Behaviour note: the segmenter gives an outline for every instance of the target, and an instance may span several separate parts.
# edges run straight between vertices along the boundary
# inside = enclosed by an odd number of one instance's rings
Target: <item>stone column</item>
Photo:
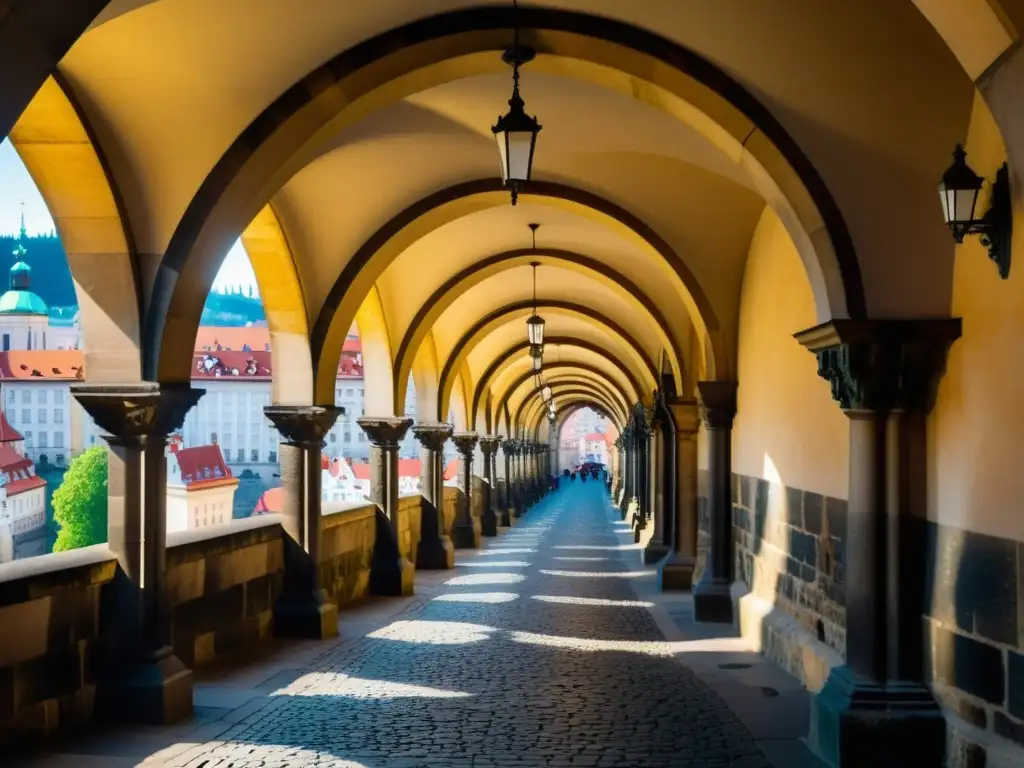
[[[700,417],[696,401],[679,400],[668,405],[674,421],[676,444],[676,502],[674,531],[673,554],[661,569],[659,575],[662,591],[687,591],[691,589],[697,561],[698,522],[697,454]]]
[[[533,493],[532,462],[532,444],[527,440],[520,440],[520,457],[522,468],[523,508],[524,514],[534,503]]]
[[[502,509],[500,523],[502,527],[512,527],[512,518],[516,513],[516,500],[515,481],[513,475],[514,452],[516,448],[515,441],[506,438],[501,445],[505,463],[505,494],[504,505]]]
[[[626,519],[633,494],[633,474],[632,470],[633,458],[633,439],[631,426],[627,426],[624,430],[622,435],[623,443],[623,460],[622,464],[623,484],[623,492],[622,499],[620,503],[620,511],[622,519]]]
[[[669,554],[671,547],[665,536],[667,524],[665,511],[666,491],[668,478],[664,465],[664,450],[663,433],[664,427],[656,411],[650,429],[648,469],[650,491],[649,492],[652,522],[654,529],[653,534],[644,552],[644,564],[658,563]]]
[[[810,743],[830,764],[879,766],[941,765],[946,741],[944,716],[925,680],[922,660],[925,646],[921,616],[924,603],[926,562],[922,544],[927,502],[927,456],[926,421],[949,347],[961,334],[959,319],[859,322],[839,319],[797,334],[797,340],[817,355],[819,374],[831,383],[833,396],[850,419],[849,488],[846,538],[846,665],[834,668],[812,705]]]
[[[288,538],[285,543],[285,577],[282,592],[274,608],[275,634],[282,637],[307,638],[325,638],[337,635],[338,607],[321,587],[318,574],[321,552],[321,492],[322,464],[321,451],[324,438],[344,409],[331,406],[299,406],[276,405],[264,407],[264,413],[281,435],[279,458],[281,481],[283,491],[283,526]]]
[[[465,496],[465,502],[459,512],[453,531],[453,540],[455,548],[479,548],[481,532],[475,519],[472,514],[472,468],[474,452],[479,438],[477,433],[473,432],[454,433],[452,439],[460,455],[462,462],[461,470],[464,484]]]
[[[443,505],[444,493],[444,444],[452,436],[453,428],[449,423],[416,424],[413,428],[414,435],[421,444],[421,479],[424,501],[421,520],[421,535],[417,555],[417,567],[424,569],[449,569],[454,567],[454,547],[444,523]]]
[[[401,547],[403,535],[409,531],[408,521],[402,520],[399,499],[399,485],[398,464],[399,445],[412,423],[411,419],[400,417],[377,417],[363,416],[356,421],[366,434],[371,444],[370,461],[370,498],[377,506],[377,529],[369,585],[371,594],[382,596],[408,596],[414,593],[414,568]]]
[[[494,457],[502,438],[498,436],[487,435],[480,437],[479,441],[484,463],[484,479],[487,490],[481,521],[481,532],[483,536],[494,537],[498,532],[498,517],[496,511],[497,502],[496,481],[496,474],[494,468]]]
[[[733,579],[731,443],[731,429],[736,410],[737,381],[703,381],[698,383],[702,411],[707,432],[709,464],[708,473],[708,505],[710,521],[710,538],[707,567],[693,590],[695,617],[697,621],[732,623],[734,614],[731,587]]]
[[[160,385],[149,381],[123,385],[71,384],[71,393],[102,430],[108,443],[108,546],[116,556],[124,577],[111,586],[112,609],[119,619],[110,650],[110,672],[100,683],[98,708],[117,716],[140,722],[160,724],[180,720],[192,715],[192,674],[174,654],[171,646],[170,615],[165,581],[166,543],[166,447],[168,435],[180,428],[187,413],[205,391],[184,385]]]
[[[647,520],[650,514],[650,484],[649,463],[648,459],[651,429],[646,410],[638,403],[635,412],[637,416],[633,432],[635,447],[635,490],[634,494],[637,500],[637,508],[632,522],[634,527],[634,541],[638,543],[642,532],[647,526]]]

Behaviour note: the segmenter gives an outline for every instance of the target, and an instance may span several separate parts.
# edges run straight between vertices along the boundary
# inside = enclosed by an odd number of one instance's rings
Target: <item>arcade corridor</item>
[[[650,575],[639,563],[638,551],[600,484],[563,481],[563,489],[537,505],[522,524],[489,541],[486,549],[464,552],[455,571],[439,572],[436,584],[377,629],[360,638],[348,616],[342,615],[340,640],[301,669],[278,672],[255,687],[263,694],[237,711],[201,705],[215,700],[208,685],[197,685],[197,719],[209,741],[187,736],[142,764],[198,768],[309,765],[354,768],[410,768],[422,766],[662,766],[768,768],[772,765],[730,708],[688,666],[692,658],[717,648],[735,648],[738,640],[667,642],[648,608],[653,606],[634,585]],[[79,750],[73,744],[61,760],[50,756],[30,765],[92,765],[89,759],[133,766],[146,749],[137,732],[119,731]],[[794,768],[807,766],[792,749],[775,764]],[[237,683],[227,682],[220,697],[242,701]],[[753,687],[750,694],[774,707],[779,703]],[[745,662],[774,669],[751,653]]]

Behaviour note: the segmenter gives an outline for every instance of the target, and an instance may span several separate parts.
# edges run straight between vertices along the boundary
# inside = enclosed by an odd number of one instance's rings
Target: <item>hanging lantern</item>
[[[542,128],[536,119],[526,114],[519,90],[519,67],[535,58],[535,51],[519,44],[518,25],[515,30],[515,42],[503,55],[503,60],[513,68],[513,93],[508,103],[510,108],[508,113],[500,117],[492,129],[496,140],[500,158],[502,181],[511,194],[512,206],[516,205],[522,185],[530,180],[537,136]]]

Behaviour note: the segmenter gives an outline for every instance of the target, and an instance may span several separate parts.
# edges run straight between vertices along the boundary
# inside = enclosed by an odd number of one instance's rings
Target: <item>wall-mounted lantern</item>
[[[997,172],[996,179],[991,185],[991,198],[989,210],[981,217],[977,218],[976,209],[980,192],[984,184],[984,179],[973,171],[966,163],[966,153],[961,145],[957,145],[953,155],[954,161],[943,175],[939,188],[945,222],[950,228],[957,243],[962,243],[966,235],[980,235],[981,243],[989,250],[989,257],[997,264],[1001,278],[1005,279],[1009,276],[1012,232],[1012,213],[1008,169],[1005,163]]]

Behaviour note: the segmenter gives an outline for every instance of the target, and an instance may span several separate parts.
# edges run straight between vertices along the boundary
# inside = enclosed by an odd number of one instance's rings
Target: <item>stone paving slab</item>
[[[772,676],[772,666],[731,672],[713,665],[715,658],[758,659],[719,628],[686,627],[685,610],[665,610],[678,599],[657,594],[654,571],[639,562],[639,552],[609,507],[599,484],[577,484],[545,500],[516,527],[485,543],[485,550],[460,552],[455,571],[417,573],[417,598],[378,602],[353,612],[355,621],[341,620],[342,638],[328,643],[289,645],[269,664],[246,667],[196,688],[201,721],[162,730],[164,741],[150,750],[140,765],[185,768],[320,766],[383,768],[561,766],[804,768],[793,724],[782,723],[783,738],[771,740],[764,734],[766,700],[761,687],[783,686],[782,697],[792,693]],[[119,738],[108,736],[114,756]],[[786,718],[800,717],[791,706]]]

